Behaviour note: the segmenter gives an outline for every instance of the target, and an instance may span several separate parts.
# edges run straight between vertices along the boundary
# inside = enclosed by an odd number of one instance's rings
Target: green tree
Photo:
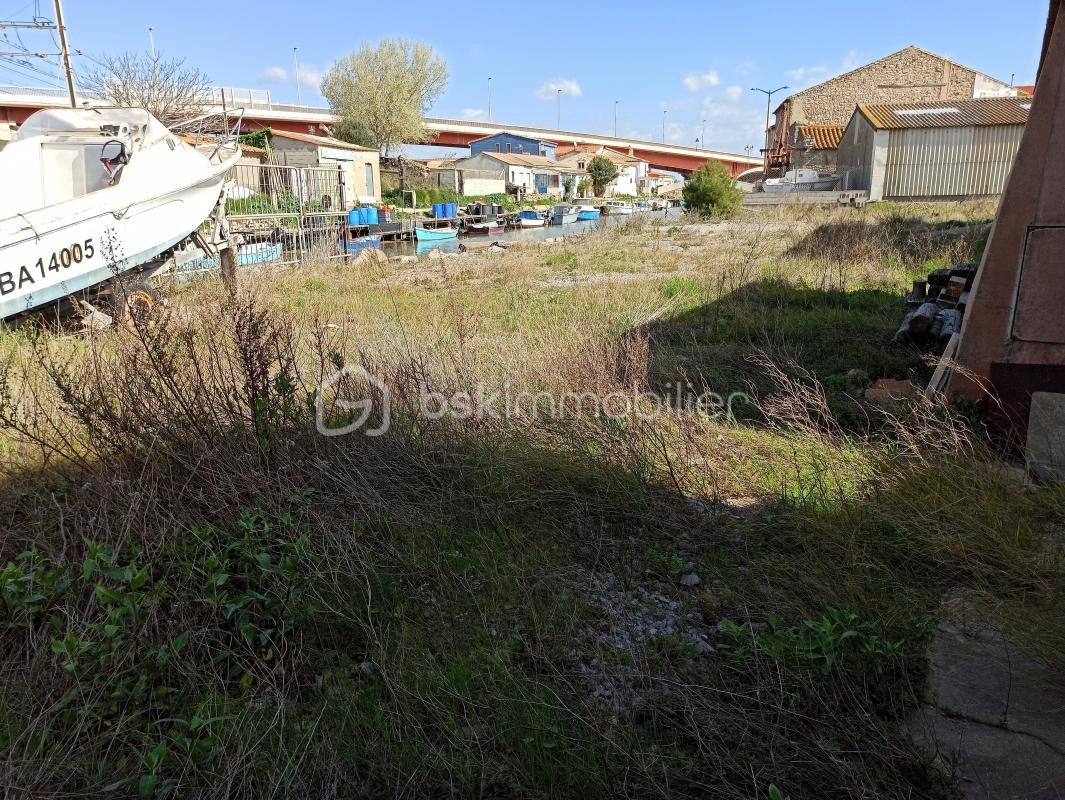
[[[343,57],[329,68],[322,82],[322,93],[328,100],[341,130],[351,132],[364,128],[371,146],[382,147],[386,156],[391,148],[401,144],[428,141],[431,136],[424,126],[424,116],[435,100],[446,89],[448,74],[446,63],[429,45],[405,39],[386,38],[375,47],[364,45],[356,52]]]
[[[596,155],[587,163],[587,169],[592,182],[593,190],[596,196],[602,196],[605,191],[608,184],[616,178],[618,174],[618,170],[615,164],[609,159],[601,155]]]
[[[374,148],[378,146],[374,138],[370,133],[365,124],[360,120],[345,117],[340,119],[334,126],[334,137],[340,140],[365,147]]]
[[[718,161],[708,161],[689,177],[683,188],[683,197],[687,207],[705,216],[729,216],[741,207],[743,200],[743,194],[735,185],[735,181],[724,166]]]

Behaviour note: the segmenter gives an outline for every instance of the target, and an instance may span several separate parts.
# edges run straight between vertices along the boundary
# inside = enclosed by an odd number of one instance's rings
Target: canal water
[[[565,237],[588,232],[594,230],[600,226],[611,226],[621,224],[633,219],[661,219],[665,220],[678,218],[685,212],[680,208],[672,208],[667,210],[638,212],[633,215],[602,216],[599,220],[579,221],[564,226],[548,225],[537,228],[525,228],[509,229],[499,234],[488,236],[461,236],[456,238],[427,242],[382,242],[382,248],[387,255],[422,255],[433,250],[439,250],[446,253],[459,252],[460,243],[519,241],[532,242],[559,237]]]

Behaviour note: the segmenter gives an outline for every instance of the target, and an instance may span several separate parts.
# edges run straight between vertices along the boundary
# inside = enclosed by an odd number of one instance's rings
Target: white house
[[[477,180],[477,186],[482,189],[490,185],[497,191],[519,192],[530,195],[547,195],[560,196],[564,193],[566,178],[572,176],[575,181],[587,173],[571,165],[562,165],[551,159],[537,155],[486,151],[455,162],[454,167],[460,175],[464,195],[490,194],[494,192],[473,190],[473,181]]]
[[[640,192],[641,184],[645,181],[649,170],[649,163],[634,156],[625,154],[605,147],[593,148],[570,147],[566,150],[559,146],[557,160],[559,165],[575,167],[583,171],[594,156],[600,155],[608,159],[617,167],[618,175],[605,189],[606,196],[623,195],[637,196]]]

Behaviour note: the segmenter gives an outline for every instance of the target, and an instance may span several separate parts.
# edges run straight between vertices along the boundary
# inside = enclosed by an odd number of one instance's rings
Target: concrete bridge
[[[433,145],[466,147],[475,139],[505,130],[556,143],[610,148],[645,160],[654,168],[689,174],[711,159],[725,165],[733,176],[762,165],[761,157],[602,135],[507,124],[430,117],[426,119],[427,128],[434,133]],[[227,108],[244,108],[244,129],[272,128],[294,132],[327,134],[335,119],[326,107],[274,103],[268,92],[242,89],[224,89]],[[31,114],[40,108],[67,106],[66,89],[0,86],[0,123],[20,124]],[[217,110],[221,109],[223,89],[216,91]]]

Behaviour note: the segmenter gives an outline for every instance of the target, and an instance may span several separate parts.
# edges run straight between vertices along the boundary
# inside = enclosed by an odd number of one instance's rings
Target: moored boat
[[[594,206],[586,205],[580,205],[578,208],[578,215],[577,219],[581,221],[588,221],[600,219],[601,214],[600,210]]]
[[[449,226],[438,228],[429,228],[419,227],[415,229],[415,236],[418,241],[432,241],[443,240],[457,237],[458,233],[457,229]]]
[[[603,213],[609,215],[629,215],[634,213],[634,206],[630,203],[618,200],[608,200],[602,207]]]
[[[368,249],[380,249],[381,245],[381,237],[378,233],[356,237],[348,240],[347,247],[348,253],[357,252]]]
[[[546,223],[546,219],[542,212],[531,210],[523,210],[518,213],[518,225],[521,227],[543,227]]]
[[[549,220],[552,225],[561,225],[570,224],[577,221],[579,211],[579,207],[566,203],[556,205],[551,209]]]
[[[491,218],[483,222],[469,223],[466,226],[466,232],[472,235],[493,235],[504,232],[505,224],[505,220],[500,216],[495,218]]]
[[[839,181],[839,175],[833,174],[822,174],[813,169],[788,170],[782,178],[768,178],[763,181],[763,191],[769,193],[785,193],[807,191],[828,191],[833,189]]]
[[[164,256],[189,237],[222,201],[224,176],[241,156],[235,135],[201,148],[184,142],[144,109],[128,108],[45,109],[31,115],[0,153],[0,182],[19,189],[0,193],[0,318],[6,318],[110,281]]]

